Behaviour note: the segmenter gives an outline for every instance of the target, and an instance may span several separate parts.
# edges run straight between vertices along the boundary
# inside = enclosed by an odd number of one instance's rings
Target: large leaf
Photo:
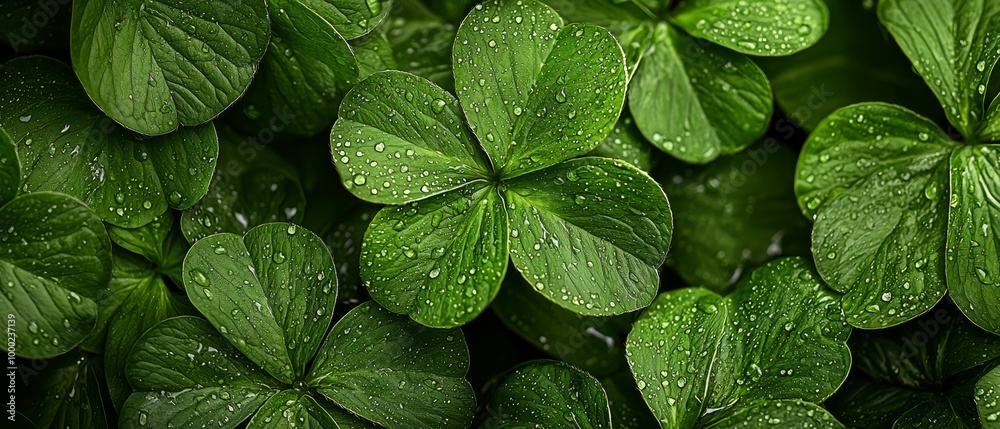
[[[95,108],[68,68],[58,61],[43,57],[26,57],[13,60],[0,66],[0,125],[8,131],[15,142],[22,165],[33,167],[23,169],[22,192],[57,191],[79,198],[111,224],[126,227],[137,227],[150,222],[170,207],[183,210],[197,202],[207,190],[218,152],[217,137],[213,126],[208,124],[194,128],[184,128],[167,136],[142,140],[117,125]]]
[[[722,292],[759,264],[780,255],[809,255],[809,221],[798,212],[792,184],[794,178],[795,156],[791,151],[770,139],[738,154],[721,158],[703,167],[670,164],[666,170],[669,174],[661,179],[670,200],[676,226],[672,252],[667,262],[688,282]]]
[[[879,17],[910,59],[916,69],[935,93],[944,108],[951,123],[967,138],[972,138],[978,125],[984,118],[984,98],[987,82],[1000,54],[1000,34],[996,30],[1000,25],[1000,3],[988,0],[953,0],[931,1],[909,0],[885,0],[879,2]]]
[[[285,223],[271,223],[252,228],[244,237],[226,233],[206,237],[193,245],[184,262],[184,281],[186,292],[192,303],[241,352],[282,382],[290,384],[304,376],[307,363],[314,355],[332,319],[337,292],[336,268],[327,248],[320,238],[300,227]]]
[[[849,322],[857,327],[880,328],[901,323],[923,313],[945,294],[945,256],[943,252],[947,219],[948,157],[955,144],[935,124],[903,108],[879,103],[866,103],[838,110],[817,127],[803,149],[797,169],[795,189],[803,213],[814,217],[813,252],[818,270],[831,287],[844,293],[843,306]]]
[[[590,375],[570,365],[554,361],[534,360],[520,365],[503,376],[494,392],[486,411],[488,416],[482,427],[491,429],[496,428],[533,427],[577,429],[611,429],[611,418],[607,396],[600,383]]]
[[[127,128],[148,135],[162,135],[175,130],[180,126],[195,126],[212,119],[234,102],[247,88],[266,49],[270,32],[266,3],[260,0],[209,1],[157,0],[130,2],[119,0],[82,0],[73,2],[71,52],[75,71],[91,99],[110,117]]]
[[[340,117],[331,131],[331,144],[334,161],[345,187],[361,199],[377,203],[398,204],[421,199],[460,187],[475,180],[491,177],[488,167],[481,158],[473,136],[464,125],[458,101],[447,92],[424,79],[402,72],[392,71],[373,74],[355,87],[341,104]]]
[[[627,341],[627,355],[640,389],[656,417],[667,424],[663,427],[690,428],[702,419],[704,414],[756,401],[795,400],[817,403],[832,395],[847,376],[851,359],[846,343],[851,328],[845,322],[835,294],[828,291],[805,260],[798,258],[788,258],[768,263],[758,269],[728,297],[724,298],[704,289],[682,289],[662,294],[640,317]],[[755,407],[754,414],[763,413],[763,408]],[[714,419],[714,413],[703,418]]]
[[[279,383],[243,355],[215,330],[209,322],[197,317],[181,316],[163,321],[145,333],[135,345],[128,358],[126,369],[129,382],[136,390],[125,403],[121,411],[121,428],[156,427],[181,427],[208,426],[233,429],[253,414],[267,399],[278,391]]]
[[[21,178],[20,163],[17,154],[16,148],[13,141],[3,128],[0,128],[0,206],[12,200],[17,194]]]
[[[595,315],[622,314],[648,305],[655,295],[659,281],[657,269],[665,259],[671,236],[671,217],[669,204],[662,190],[649,176],[627,163],[603,158],[582,158],[561,163],[553,167],[520,177],[507,183],[504,194],[510,219],[510,255],[515,266],[536,290],[557,304],[580,314]]]
[[[992,145],[962,147],[951,156],[951,194],[948,224],[946,270],[950,293],[955,302],[972,321],[981,327],[995,333],[1000,333],[1000,309],[995,305],[1000,298],[997,288],[1000,283],[1000,236],[996,236],[1000,228],[1000,146]]]
[[[705,163],[721,155],[738,152],[750,144],[765,131],[773,109],[770,86],[764,73],[747,57],[712,44],[700,42],[665,23],[655,25],[652,39],[630,85],[629,106],[638,127],[650,142],[673,156],[690,163]]]
[[[480,314],[495,297],[505,274],[508,260],[508,221],[501,198],[493,186],[471,185],[458,190],[403,206],[384,208],[372,221],[365,235],[360,256],[361,276],[373,298],[390,310],[408,315],[422,324],[437,327],[452,327],[466,323]]]
[[[29,425],[14,424],[13,427],[52,428],[83,428],[102,429],[112,427],[114,422],[111,411],[106,409],[102,400],[103,362],[99,355],[74,350],[64,355],[41,363],[41,370],[33,377],[26,377],[24,372],[19,374],[18,381],[21,385],[16,386],[17,399],[28,399],[17,405],[18,419],[27,418]]]
[[[370,302],[351,310],[336,324],[323,344],[306,380],[309,386],[315,388],[326,397],[355,414],[387,427],[465,428],[470,425],[475,407],[474,393],[464,377],[468,370],[469,358],[464,336],[459,329],[441,330],[428,328],[389,312]]]
[[[61,194],[46,192],[36,192],[16,198],[0,208],[0,276],[3,280],[3,292],[0,298],[0,311],[12,316],[17,326],[17,355],[31,358],[46,358],[64,353],[83,341],[95,326],[98,312],[96,301],[102,294],[111,273],[111,244],[100,218],[78,200]]]
[[[761,56],[776,56],[792,54],[816,43],[826,31],[829,19],[828,11],[822,0],[772,0],[764,2],[750,2],[743,0],[682,0],[673,11],[673,22],[691,34],[745,54]]]
[[[627,81],[624,52],[606,29],[590,24],[573,24],[563,27],[562,20],[554,10],[536,0],[510,1],[491,0],[477,6],[466,18],[457,34],[453,56],[456,89],[470,125],[489,156],[496,171],[503,177],[512,177],[546,167],[574,156],[586,153],[598,146],[612,129],[622,109]]]

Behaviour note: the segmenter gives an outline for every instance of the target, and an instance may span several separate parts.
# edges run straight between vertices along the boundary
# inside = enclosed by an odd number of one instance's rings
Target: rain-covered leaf
[[[360,38],[350,42],[353,51],[358,64],[359,72],[358,80],[362,80],[375,73],[380,71],[400,69],[393,55],[392,49],[386,36],[381,32],[376,32],[364,37]]]
[[[822,0],[779,0],[759,1],[731,0],[681,0],[674,10],[672,22],[691,34],[745,54],[761,56],[776,56],[792,54],[813,45],[823,36],[828,26],[829,16],[826,6]]]
[[[981,145],[977,146],[966,146],[956,151],[951,158],[951,198],[948,222],[946,270],[950,294],[960,309],[977,325],[991,332],[1000,333],[1000,308],[996,304],[1000,299],[1000,291],[996,290],[1000,282],[1000,238],[997,234],[1000,229],[1000,145]]]
[[[212,124],[182,129],[169,135],[150,139],[141,139],[119,126],[96,109],[68,67],[53,59],[42,57],[22,57],[0,65],[0,124],[14,140],[21,164],[33,167],[22,169],[22,192],[53,191],[64,193],[84,201],[109,223],[125,227],[137,227],[150,222],[170,207],[183,210],[196,203],[207,191],[218,152],[217,136]]]
[[[474,138],[463,123],[458,101],[450,94],[426,80],[403,72],[392,71],[373,74],[355,87],[347,96],[341,106],[340,116],[331,133],[332,156],[346,188],[365,201],[386,204],[399,204],[421,199],[460,187],[470,182],[490,177],[489,169],[479,153]]]
[[[176,227],[173,212],[168,211],[149,223],[137,228],[124,228],[113,226],[108,226],[108,232],[113,243],[133,253],[140,255],[153,264],[156,272],[169,278],[177,284],[181,283],[181,270],[184,257],[189,247],[187,242]]]
[[[652,167],[651,145],[646,140],[635,125],[634,120],[630,115],[625,115],[620,119],[606,139],[596,148],[587,155],[590,156],[605,157],[625,161],[644,171],[650,171]]]
[[[507,267],[508,257],[508,220],[501,197],[493,186],[471,185],[455,191],[406,205],[384,208],[372,221],[365,235],[360,257],[361,275],[372,297],[389,310],[406,314],[424,325],[438,327],[452,327],[466,323],[480,314],[496,296]]]
[[[590,22],[607,28],[617,35],[636,26],[650,18],[643,9],[644,6],[632,1],[608,0],[590,0],[586,1],[570,0],[544,0],[542,1],[554,9],[567,20],[573,22]]]
[[[212,119],[236,101],[250,83],[268,44],[270,28],[266,3],[260,0],[215,0],[192,2],[177,0],[152,0],[140,2],[127,2],[119,0],[80,0],[73,2],[71,50],[74,69],[90,98],[110,117],[128,129],[148,135],[161,135],[174,131],[180,126],[196,126]]]
[[[454,91],[454,80],[452,72],[452,47],[457,29],[455,25],[438,15],[449,11],[441,9],[442,4],[425,6],[420,0],[398,0],[395,5],[398,11],[387,23],[386,34],[397,69],[409,72],[429,80],[449,91]],[[460,13],[464,16],[465,11],[461,9]]]
[[[48,358],[64,353],[83,341],[95,326],[98,314],[97,301],[105,288],[111,272],[111,245],[105,228],[99,217],[81,202],[65,195],[49,192],[36,192],[18,197],[0,207],[0,278],[4,284],[0,305],[0,312],[12,315],[17,327],[16,355],[31,358]]]
[[[277,379],[289,385],[303,377],[308,362],[315,353],[332,319],[337,292],[336,268],[327,248],[320,238],[300,227],[286,223],[269,223],[251,229],[242,237],[228,232],[207,237],[194,244],[184,260],[184,285],[189,299],[213,325],[243,353]]]
[[[138,340],[128,357],[126,368],[129,382],[136,392],[131,394],[121,410],[121,428],[193,427],[197,426],[234,428],[249,417],[279,389],[280,383],[244,356],[207,321],[198,317],[182,316],[165,320],[149,330]]]
[[[508,178],[547,167],[576,155],[584,154],[598,146],[612,129],[622,109],[627,81],[624,53],[612,35],[602,28],[591,24],[574,24],[566,25],[555,11],[536,0],[512,1],[493,0],[476,6],[458,30],[453,55],[456,89],[470,125],[492,162],[495,171],[503,177]]]
[[[716,45],[705,43],[685,34],[664,22],[655,26],[651,43],[630,84],[629,106],[638,127],[650,142],[676,158],[693,163],[705,163],[721,155],[734,153],[743,149],[764,133],[772,113],[771,88],[764,73],[747,57]]]
[[[442,330],[424,327],[402,316],[391,313],[370,302],[354,308],[334,326],[321,348],[305,383],[334,402],[355,414],[386,427],[410,427],[465,428],[470,425],[475,407],[474,393],[465,376],[468,370],[469,358],[464,336],[459,329]]]
[[[713,420],[718,410],[757,401],[796,400],[817,403],[832,395],[847,376],[851,359],[846,343],[850,328],[845,321],[835,294],[827,290],[805,259],[787,258],[770,262],[759,268],[731,294],[724,298],[704,289],[687,288],[664,293],[639,317],[627,341],[627,355],[638,385],[653,412],[666,428],[690,428],[703,419]],[[751,406],[748,415],[765,415],[767,406]],[[726,413],[740,413],[737,407]],[[801,414],[793,410],[789,416]]]
[[[190,312],[190,305],[182,298],[171,290],[161,273],[155,271],[151,263],[126,252],[115,251],[114,256],[114,265],[109,288],[117,295],[112,301],[113,306],[106,322],[107,330],[107,338],[104,349],[106,378],[111,399],[117,409],[121,408],[127,398],[133,391],[126,378],[125,367],[129,353],[135,343],[143,333],[165,319]],[[102,303],[101,316],[107,311],[108,303]],[[180,267],[178,262],[177,273],[180,280]]]
[[[967,138],[972,138],[979,124],[984,118],[984,98],[987,82],[1000,54],[1000,3],[989,0],[957,1],[884,0],[879,2],[879,17],[910,59],[916,69],[935,93],[944,108],[950,122]]]
[[[655,295],[659,281],[657,269],[665,259],[671,238],[671,213],[665,194],[656,182],[630,164],[604,158],[580,158],[510,180],[504,192],[510,224],[510,255],[515,266],[537,291],[560,306],[581,314],[594,315],[612,315],[625,313],[648,305]]]
[[[863,427],[871,429],[893,429],[896,421],[904,414],[917,407],[922,407],[926,408],[932,405],[933,393],[925,392],[915,392],[911,390],[895,386],[877,384],[866,378],[857,377],[852,375],[834,396],[826,402],[827,408],[841,421],[849,427]]]
[[[105,408],[102,397],[104,376],[103,361],[100,355],[83,352],[77,349],[51,360],[43,361],[21,362],[22,370],[18,372],[16,391],[8,392],[17,394],[15,399],[27,399],[23,401],[18,400],[16,406],[18,414],[13,427],[52,428],[83,428],[100,429],[115,427],[112,411]],[[23,369],[30,367],[41,368],[31,377]],[[16,424],[27,418],[29,424],[23,426]]]
[[[1000,366],[996,366],[980,379],[976,384],[976,388],[975,399],[978,411],[979,418],[983,425],[983,429],[993,429],[1000,428],[1000,406],[998,406],[1000,398]]]
[[[525,280],[517,276],[508,276],[491,307],[506,326],[526,340],[550,355],[580,368],[598,377],[611,374],[625,367],[623,336],[630,330],[633,315],[626,315],[608,318],[581,315],[566,309],[535,293]]]
[[[977,133],[982,140],[989,141],[1000,141],[1000,102],[996,101],[999,99],[994,99],[987,113],[987,117],[981,124]]]
[[[0,127],[0,206],[12,200],[17,194],[21,178],[21,168],[14,142],[4,129]]]
[[[519,365],[501,378],[486,411],[487,418],[481,427],[485,429],[504,428],[524,428],[533,427],[577,429],[611,429],[611,418],[607,396],[600,383],[590,375],[568,364],[554,361],[536,360]]]
[[[706,429],[770,429],[776,427],[783,427],[809,429],[845,429],[845,426],[819,405],[807,402],[795,400],[776,400],[774,401],[761,401],[742,404],[716,415],[710,416],[711,423],[701,426]]]
[[[739,154],[720,158],[703,167],[684,165],[678,162],[668,164],[661,182],[670,198],[675,224],[672,251],[667,262],[688,282],[723,292],[756,266],[779,255],[809,255],[809,221],[798,212],[792,184],[794,178],[795,156],[790,150],[772,140],[766,140]]]
[[[802,151],[796,173],[795,191],[803,213],[814,218],[813,251],[818,271],[833,289],[843,292],[844,311],[851,325],[866,328],[881,328],[905,322],[932,307],[946,292],[944,248],[948,206],[948,159],[956,144],[935,124],[901,107],[878,103],[866,103],[840,109],[828,118],[813,132]]]

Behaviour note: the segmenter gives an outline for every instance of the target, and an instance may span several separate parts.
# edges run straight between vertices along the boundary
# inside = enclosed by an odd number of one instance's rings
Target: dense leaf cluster
[[[1000,428],[1000,79],[992,76],[1000,55],[1000,2],[991,0],[11,0],[0,3],[0,310],[6,316],[10,377],[4,426],[39,428],[714,428]]]

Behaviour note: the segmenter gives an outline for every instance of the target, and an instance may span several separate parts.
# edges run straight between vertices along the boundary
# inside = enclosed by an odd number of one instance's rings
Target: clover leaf
[[[146,332],[133,348],[125,370],[136,392],[125,403],[122,420],[125,427],[205,424],[234,428],[250,418],[250,427],[274,424],[290,427],[296,425],[299,417],[324,426],[365,424],[358,417],[388,427],[466,427],[471,421],[474,404],[473,394],[464,376],[468,368],[468,352],[461,332],[427,329],[368,302],[347,313],[328,333],[337,293],[336,268],[325,245],[316,235],[290,223],[269,223],[250,229],[244,237],[226,233],[205,237],[193,245],[184,262],[184,285],[191,302],[208,320],[192,317],[170,318]]]
[[[645,174],[624,162],[601,158],[567,159],[590,152],[606,138],[619,116],[625,92],[625,65],[623,52],[609,32],[593,25],[564,25],[556,12],[537,1],[503,1],[487,2],[473,9],[459,30],[453,51],[458,99],[426,80],[401,72],[377,72],[359,84],[346,96],[331,134],[332,154],[344,185],[358,197],[371,202],[396,205],[381,210],[367,230],[361,256],[361,275],[374,298],[390,310],[407,314],[427,326],[448,327],[463,324],[482,312],[497,293],[509,259],[538,292],[560,305],[582,314],[601,315],[619,314],[641,308],[653,298],[658,282],[657,268],[664,260],[670,237],[670,211],[664,192]]]
[[[602,0],[581,3],[567,0],[545,0],[572,22],[596,22],[615,31],[630,54],[630,68],[634,70],[629,86],[629,106],[639,130],[654,145],[674,157],[689,163],[705,163],[719,156],[740,152],[764,133],[769,122],[773,109],[770,83],[759,67],[745,55],[775,56],[792,54],[813,45],[823,34],[828,24],[828,12],[821,0],[787,0],[760,2],[729,0],[684,0],[671,9],[668,4],[656,4]]]
[[[864,426],[874,428],[913,427],[942,428],[993,427],[998,416],[993,396],[996,392],[995,377],[1000,348],[1000,338],[976,327],[949,303],[943,303],[937,308],[909,322],[886,330],[861,332],[850,340],[856,355],[856,368],[840,391],[826,403],[830,411],[850,427]]]
[[[103,293],[111,271],[111,245],[106,231],[99,217],[76,198],[52,192],[38,192],[14,196],[19,184],[21,168],[13,141],[4,130],[0,128],[0,248],[0,277],[4,282],[0,308],[17,325],[17,355],[30,358],[44,358],[53,357],[72,349],[85,340],[97,323],[98,309],[96,302]]]
[[[126,128],[147,135],[169,134],[180,126],[195,126],[211,120],[236,101],[250,83],[268,44],[270,28],[266,3],[260,0],[210,1],[190,2],[167,0],[128,2],[117,0],[83,0],[74,2],[70,48],[75,72],[89,96],[106,115]]]
[[[587,428],[598,429],[611,427],[611,417],[606,393],[599,382],[587,373],[562,362],[542,360],[534,360],[522,364],[511,370],[501,378],[486,411],[488,416],[482,428],[518,427],[573,428]]]
[[[123,129],[95,108],[69,68],[57,61],[46,57],[22,57],[0,65],[0,124],[13,138],[21,164],[33,166],[22,171],[22,192],[51,191],[63,193],[81,199],[110,224],[125,227],[136,227],[149,223],[169,208],[185,209],[197,202],[207,190],[218,152],[217,136],[212,124],[188,128],[158,138],[142,139]]]
[[[348,86],[358,78],[359,66],[348,40],[364,36],[381,24],[393,4],[390,0],[271,0],[267,4],[271,22],[271,38],[257,75],[240,104],[239,110],[247,128],[259,129],[270,125],[272,118],[269,112],[279,112],[290,120],[281,126],[292,134],[313,135],[323,130],[333,122],[337,104]]]
[[[815,404],[832,395],[847,376],[851,360],[846,341],[851,330],[844,320],[836,295],[826,289],[806,259],[786,258],[770,262],[757,269],[728,296],[722,297],[706,289],[688,288],[662,293],[636,322],[626,342],[627,356],[637,383],[647,403],[664,428],[731,427],[742,421],[755,421],[766,416],[776,419],[773,424],[792,419],[818,427],[840,427]]]

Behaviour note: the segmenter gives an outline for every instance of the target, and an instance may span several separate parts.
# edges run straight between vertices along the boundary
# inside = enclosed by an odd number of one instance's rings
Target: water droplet
[[[195,282],[203,286],[210,286],[210,281],[204,273],[199,270],[192,270],[190,273]]]

